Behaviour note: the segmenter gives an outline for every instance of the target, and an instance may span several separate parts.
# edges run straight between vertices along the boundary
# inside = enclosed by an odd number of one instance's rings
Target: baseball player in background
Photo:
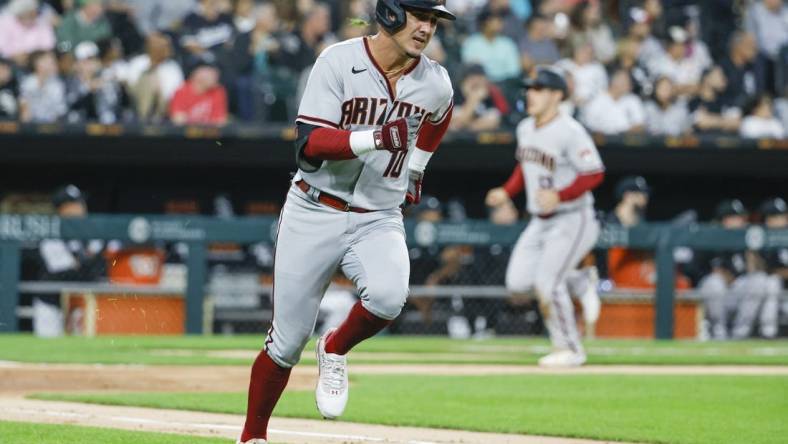
[[[765,251],[764,256],[767,275],[767,296],[762,310],[761,323],[761,335],[771,339],[777,335],[780,309],[780,296],[785,287],[785,283],[788,279],[788,248],[781,248]],[[767,229],[788,229],[788,207],[784,199],[777,197],[768,199],[761,204],[759,211],[763,218],[763,223]]]
[[[526,295],[535,291],[554,351],[538,360],[541,366],[580,366],[586,361],[586,354],[580,341],[567,285],[567,275],[595,245],[600,229],[594,213],[592,190],[600,184],[604,177],[604,167],[598,152],[589,134],[576,120],[560,111],[558,107],[567,94],[567,86],[562,72],[554,67],[538,66],[533,77],[525,80],[528,117],[519,124],[516,131],[518,163],[506,185],[489,191],[485,202],[492,207],[504,204],[525,187],[527,195],[527,209],[532,218],[515,245],[506,271],[506,288],[514,295]]]
[[[316,347],[319,370],[316,399],[319,412],[328,419],[342,415],[349,396],[346,354],[357,344],[381,331],[399,315],[408,294],[409,261],[400,206],[403,202],[419,203],[424,170],[447,128],[451,117],[453,91],[446,69],[422,54],[435,31],[439,19],[455,20],[441,0],[378,0],[375,15],[381,31],[373,36],[351,39],[328,47],[318,57],[308,79],[297,117],[296,155],[298,168],[281,213],[275,251],[273,319],[264,347],[252,367],[246,420],[240,442],[265,444],[268,420],[314,328],[319,303],[335,270],[340,269],[357,287],[361,298],[342,324],[320,336]]]
[[[743,339],[749,337],[756,320],[760,325],[760,332],[765,337],[774,337],[777,332],[777,318],[779,289],[768,276],[763,258],[754,251],[720,252],[712,258],[710,264],[711,272],[701,280],[697,288],[704,300],[709,330],[703,333],[714,339]],[[721,201],[715,212],[717,222],[725,229],[745,229],[749,224],[749,213],[739,199]]]

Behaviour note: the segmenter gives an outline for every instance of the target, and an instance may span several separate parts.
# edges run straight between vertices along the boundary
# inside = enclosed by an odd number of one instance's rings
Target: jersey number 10
[[[401,173],[407,153],[407,151],[398,151],[396,152],[392,152],[390,161],[383,174],[383,177],[387,177],[396,178],[400,177]]]

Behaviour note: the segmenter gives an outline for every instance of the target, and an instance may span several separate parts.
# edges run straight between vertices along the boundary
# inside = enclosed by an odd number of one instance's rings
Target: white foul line
[[[243,427],[231,425],[203,423],[191,423],[167,421],[124,416],[110,416],[48,410],[43,410],[24,408],[0,408],[0,411],[4,411],[12,413],[35,414],[42,414],[55,417],[79,418],[86,419],[90,418],[107,419],[114,422],[181,427],[191,427],[201,429],[216,429],[240,432]],[[269,433],[275,434],[305,437],[312,437],[342,440],[351,440],[369,442],[384,442],[388,439],[359,435],[350,435],[314,432],[303,432],[275,429],[269,429]],[[434,442],[418,441],[408,441],[407,444],[439,444]]]

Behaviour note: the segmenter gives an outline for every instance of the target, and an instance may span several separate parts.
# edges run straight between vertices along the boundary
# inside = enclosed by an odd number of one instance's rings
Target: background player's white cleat
[[[334,419],[340,416],[344,412],[348,399],[348,386],[347,363],[346,356],[335,354],[325,352],[325,339],[336,329],[331,329],[324,333],[318,340],[316,349],[319,371],[319,376],[316,391],[316,401],[317,407],[322,416],[327,419]]]
[[[570,350],[557,350],[539,359],[538,364],[543,367],[577,367],[583,365],[586,361],[586,355],[582,352],[576,353]]]
[[[586,335],[590,337],[594,337],[595,325],[599,318],[601,307],[601,301],[598,292],[598,271],[595,266],[587,267],[588,280],[587,287],[584,293],[580,296],[580,300],[583,310],[583,317],[585,325]]]
[[[264,439],[252,439],[250,440],[245,442],[237,441],[237,444],[267,444],[267,441]]]

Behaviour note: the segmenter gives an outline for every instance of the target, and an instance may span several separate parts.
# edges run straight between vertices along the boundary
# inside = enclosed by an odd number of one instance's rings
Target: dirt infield
[[[247,390],[249,368],[245,366],[199,366],[69,365],[26,364],[3,362],[0,366],[0,420],[72,424],[196,435],[236,438],[244,418],[236,415],[225,415],[28,400],[23,396],[34,392],[165,391],[169,392],[208,391],[235,392]],[[419,444],[438,443],[518,443],[573,444],[599,442],[584,440],[476,433],[464,431],[393,427],[336,422],[276,418],[271,422],[271,438],[278,443],[361,443],[374,442]],[[463,365],[351,365],[351,371],[358,374],[422,374],[445,375],[536,374],[683,374],[788,375],[788,367],[770,366],[590,366],[567,370],[547,370],[531,366]],[[294,368],[288,390],[313,389],[317,370],[309,365]]]

